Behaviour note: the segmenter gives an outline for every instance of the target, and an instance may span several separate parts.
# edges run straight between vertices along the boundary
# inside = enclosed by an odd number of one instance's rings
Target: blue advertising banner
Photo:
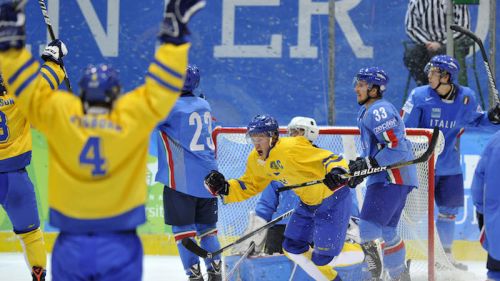
[[[320,125],[326,125],[328,113],[328,1],[298,0],[209,0],[206,9],[194,18],[191,24],[193,46],[189,61],[198,65],[203,73],[200,89],[212,104],[218,121],[222,126],[244,126],[255,115],[263,112],[273,114],[283,126],[295,115],[313,116]],[[145,1],[119,0],[98,1],[78,0],[48,0],[47,4],[52,24],[56,33],[68,45],[69,53],[65,61],[73,87],[78,91],[77,83],[84,67],[91,63],[110,63],[120,70],[124,90],[130,90],[141,84],[148,64],[152,58],[156,42],[156,35],[166,1],[155,0]],[[408,73],[402,61],[403,51],[403,41],[408,40],[404,30],[404,20],[407,4],[407,0],[376,1],[340,0],[335,2],[336,19],[335,24],[335,95],[336,125],[354,125],[358,106],[353,93],[352,78],[360,67],[375,65],[384,67],[391,78],[386,97],[398,107],[402,107]],[[28,29],[28,42],[35,53],[41,51],[49,38],[37,1],[29,1],[27,8]],[[471,5],[472,29],[485,40],[488,30],[488,19],[489,1],[481,1],[481,5]],[[479,58],[477,70],[483,94],[487,99],[487,82],[484,68]],[[472,88],[478,90],[472,79],[472,72],[468,80]],[[470,55],[467,62],[473,63]]]

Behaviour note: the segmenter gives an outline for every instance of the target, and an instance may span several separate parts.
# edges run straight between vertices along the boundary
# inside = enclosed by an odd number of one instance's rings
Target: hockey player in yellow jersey
[[[24,17],[22,7],[6,4],[0,5],[0,68],[6,82],[7,90],[15,96],[14,101],[32,124],[46,136],[49,149],[49,222],[61,230],[55,243],[52,258],[52,280],[141,280],[143,250],[135,228],[146,220],[144,204],[148,195],[145,180],[149,136],[155,125],[167,115],[175,103],[183,86],[189,48],[187,24],[191,16],[206,4],[202,0],[173,0],[168,3],[159,38],[161,43],[147,72],[144,85],[120,97],[120,85],[117,72],[108,65],[88,66],[80,82],[80,97],[64,91],[55,91],[46,80],[61,81],[65,75],[60,66],[48,73],[40,72],[38,63],[24,46]],[[53,62],[60,63],[65,49],[60,41],[51,42]]]
[[[32,144],[30,125],[26,118],[20,111],[15,103],[14,98],[9,94],[4,86],[2,77],[0,75],[0,204],[5,210],[13,226],[13,229],[23,245],[25,256],[34,281],[44,280],[45,276],[46,260],[46,252],[42,232],[40,228],[40,223],[34,187],[25,168],[30,164]]]
[[[315,280],[330,280],[341,281],[340,276],[333,268],[343,247],[349,220],[351,208],[351,200],[349,188],[344,185],[348,182],[340,176],[348,171],[347,164],[343,158],[329,151],[312,146],[308,139],[303,136],[279,138],[278,123],[271,115],[257,115],[249,124],[247,130],[247,138],[253,143],[254,148],[249,154],[245,173],[239,178],[226,181],[223,175],[216,171],[212,171],[205,179],[205,185],[210,192],[215,195],[221,195],[226,203],[236,202],[245,200],[263,191],[273,179],[287,185],[298,184],[318,179],[324,179],[323,183],[301,188],[293,189],[300,199],[300,203],[295,209],[285,230],[283,248],[286,255],[300,266]],[[364,257],[358,244],[357,251],[360,257]],[[314,242],[314,248],[310,249],[310,242]]]

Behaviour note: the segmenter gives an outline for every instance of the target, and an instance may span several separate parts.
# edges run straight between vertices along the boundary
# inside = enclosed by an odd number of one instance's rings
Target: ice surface
[[[145,256],[144,263],[144,268],[143,281],[156,281],[160,280],[179,281],[187,280],[183,270],[182,265],[178,256]],[[19,281],[27,281],[31,279],[25,263],[23,255],[20,253],[0,253],[0,280]],[[471,272],[479,278],[477,281],[486,280],[486,273],[485,262],[465,262],[461,261],[469,266],[469,272]],[[51,280],[50,273],[47,280],[47,281]],[[49,258],[49,272],[50,270],[50,256]]]

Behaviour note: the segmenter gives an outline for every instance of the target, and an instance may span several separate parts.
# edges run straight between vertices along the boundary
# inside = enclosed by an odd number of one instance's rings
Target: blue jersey
[[[357,123],[360,130],[361,143],[362,147],[362,157],[374,157],[380,166],[384,166],[414,159],[411,143],[406,137],[405,126],[399,114],[393,105],[384,99],[379,99],[368,107],[362,106],[358,113]],[[374,174],[368,177],[367,186],[379,182],[387,182],[400,185],[417,186],[418,180],[415,166],[411,165],[397,169],[393,169],[379,173]]]
[[[278,188],[283,186],[283,184],[276,181],[272,181],[270,185],[262,192],[255,209],[256,214],[268,222],[277,217],[296,207],[300,201],[299,198],[293,191],[289,190],[282,192],[278,192]],[[288,218],[277,223],[286,225],[288,221]]]
[[[211,137],[212,129],[212,123],[211,108],[207,101],[193,95],[183,95],[177,102],[167,118],[158,125],[157,147],[158,149],[158,171],[156,175],[156,180],[177,191],[193,196],[203,198],[209,198],[213,197],[206,189],[203,184],[205,176],[212,170],[217,170],[217,166],[214,153],[214,145]]]
[[[484,150],[475,172],[474,178],[471,189],[472,197],[473,202],[478,211],[484,215],[485,234],[486,240],[482,241],[484,247],[495,260],[500,260],[500,244],[492,242],[500,236],[500,187],[499,189],[500,175],[498,168],[500,165],[500,132],[497,132],[492,138]]]
[[[402,110],[403,117],[406,127],[411,128],[431,128],[438,126],[444,135],[445,139],[445,144],[444,149],[437,159],[435,174],[438,176],[453,175],[461,174],[460,155],[457,145],[457,139],[465,127],[476,126],[487,126],[495,130],[494,126],[488,119],[486,113],[482,111],[475,98],[475,94],[470,88],[458,86],[456,96],[454,100],[442,100],[438,94],[429,86],[422,86],[416,88],[411,92],[410,97],[405,104]]]

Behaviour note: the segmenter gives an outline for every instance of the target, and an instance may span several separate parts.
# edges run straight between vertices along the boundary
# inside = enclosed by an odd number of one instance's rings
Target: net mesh
[[[434,227],[433,196],[433,182],[434,156],[427,162],[417,164],[419,183],[418,189],[414,189],[409,195],[398,226],[398,233],[405,242],[407,254],[406,258],[412,260],[411,271],[412,280],[432,280],[432,275],[437,280],[475,280],[475,276],[455,268],[447,257]],[[245,128],[217,128],[214,134],[216,142],[216,152],[219,169],[227,178],[237,178],[245,172],[247,156],[254,147],[245,140]],[[228,204],[219,203],[219,215],[218,228],[221,247],[234,241],[242,235],[248,223],[248,212],[254,210],[260,194],[243,202]],[[342,155],[347,159],[354,159],[362,152],[357,128],[335,127],[322,127],[318,139],[314,142],[317,146]],[[419,129],[407,129],[407,135],[412,143],[415,158],[423,154],[427,149],[431,134],[431,130]],[[361,207],[366,187],[364,182],[355,189],[358,203]],[[432,264],[434,258],[434,266],[429,268],[428,264]],[[281,128],[282,137],[285,131]]]

